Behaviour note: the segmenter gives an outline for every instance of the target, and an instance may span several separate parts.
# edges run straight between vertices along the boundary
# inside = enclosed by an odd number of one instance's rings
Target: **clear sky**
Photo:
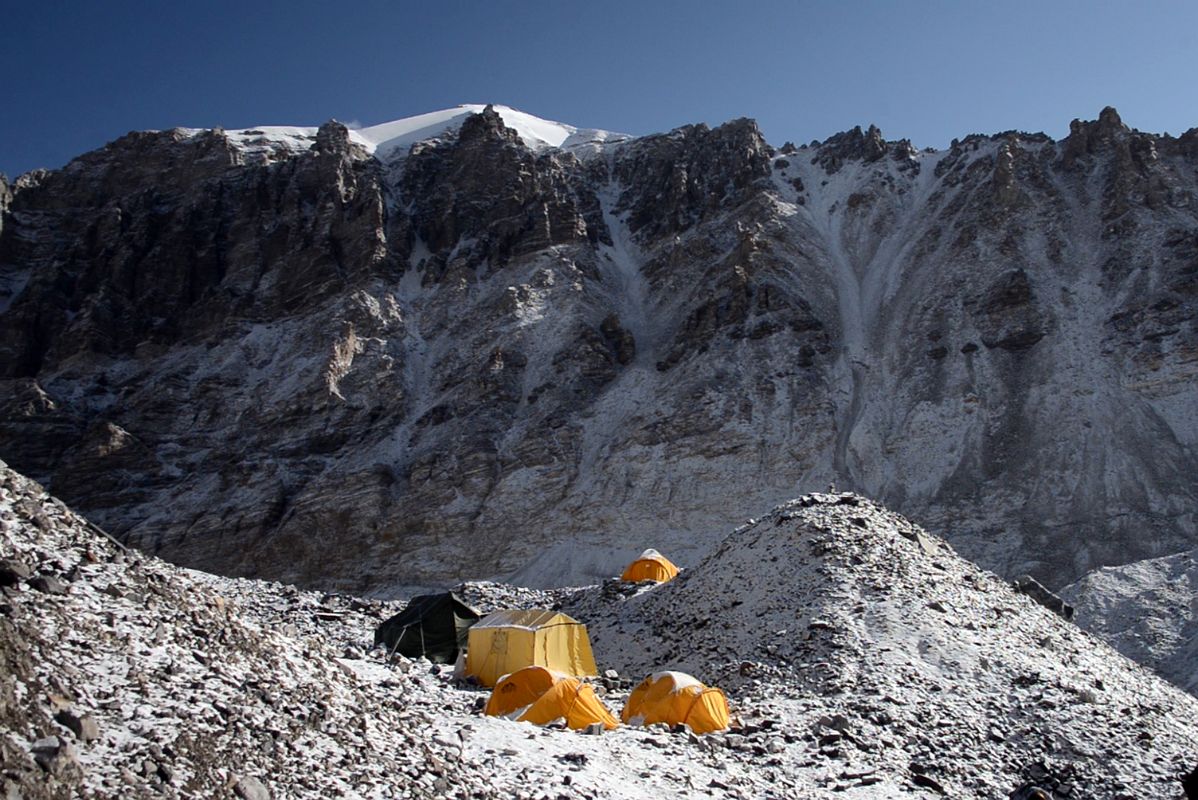
[[[319,123],[332,118],[368,125],[465,103],[496,102],[566,123],[643,135],[694,122],[715,124],[740,116],[755,117],[773,145],[821,139],[857,124],[878,124],[888,139],[909,138],[919,147],[944,147],[953,137],[1018,129],[1064,136],[1072,118],[1094,119],[1104,105],[1114,105],[1133,128],[1176,135],[1198,125],[1198,2],[911,0],[907,2],[708,1],[572,2],[568,0],[373,2],[115,0],[0,0],[0,170],[12,176],[38,166],[55,167],[132,129]]]

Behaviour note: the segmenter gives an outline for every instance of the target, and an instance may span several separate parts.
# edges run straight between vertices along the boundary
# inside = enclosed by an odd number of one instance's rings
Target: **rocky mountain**
[[[963,554],[1009,577],[1026,571],[1056,588],[1095,568],[1177,553],[1195,546],[1198,325],[1198,129],[1176,138],[1133,131],[1109,108],[1059,141],[1023,132],[967,136],[943,151],[923,151],[860,127],[809,146],[772,148],[749,119],[635,138],[575,129],[502,108],[469,107],[353,132],[334,122],[319,127],[132,133],[55,171],[25,174],[0,190],[0,454],[131,545],[196,568],[354,590],[395,591],[398,586],[516,572],[544,586],[611,574],[626,557],[652,544],[683,564],[695,564],[745,508],[763,508],[831,482],[879,498],[948,537]]]
[[[705,736],[630,726],[597,736],[482,716],[487,691],[454,681],[451,668],[370,651],[374,626],[399,605],[185,570],[123,548],[33,483],[0,464],[0,711],[1,793],[22,797],[451,798],[840,797],[1030,797],[1036,787],[1056,798],[1182,797],[1179,778],[1198,758],[1198,702],[963,560],[942,540],[855,495],[807,495],[724,539],[712,556],[661,587],[621,583],[551,592],[496,585],[467,585],[460,590],[485,610],[508,605],[562,604],[590,624],[601,669],[624,669],[625,678],[595,684],[606,704],[618,710],[642,670],[682,666],[727,689],[736,721],[731,731]]]

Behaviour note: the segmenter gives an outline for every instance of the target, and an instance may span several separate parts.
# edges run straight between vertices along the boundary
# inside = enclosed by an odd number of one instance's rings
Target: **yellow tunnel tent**
[[[469,629],[465,674],[474,677],[484,686],[495,686],[501,677],[528,666],[541,666],[571,676],[593,676],[598,674],[586,626],[565,614],[544,609],[497,611],[485,617]]]
[[[559,719],[563,719],[569,728],[577,730],[599,722],[608,730],[618,727],[618,722],[598,698],[591,686],[573,677],[539,666],[530,666],[519,670],[500,679],[489,698],[485,712],[488,716],[497,716],[544,725]]]
[[[729,727],[730,715],[726,695],[719,689],[706,686],[692,676],[680,672],[666,671],[652,674],[639,684],[629,696],[621,716],[623,723],[633,725],[648,725],[660,722],[670,725],[687,724],[696,735],[723,730]]]
[[[655,549],[650,548],[646,550],[636,559],[629,564],[622,575],[620,580],[633,582],[648,581],[663,583],[673,579],[679,572],[678,567]]]

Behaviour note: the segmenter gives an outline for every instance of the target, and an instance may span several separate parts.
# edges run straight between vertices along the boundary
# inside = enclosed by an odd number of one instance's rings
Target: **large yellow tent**
[[[530,666],[505,676],[496,685],[488,701],[485,712],[489,716],[501,716],[542,725],[562,718],[570,729],[580,729],[599,722],[608,730],[618,727],[618,722],[597,697],[592,687],[577,679],[540,666]]]
[[[598,674],[586,626],[565,614],[544,609],[498,611],[487,616],[469,629],[465,675],[476,677],[484,686],[494,686],[501,677],[527,666],[542,666],[569,676],[593,676]]]
[[[645,725],[661,722],[671,725],[686,724],[697,734],[723,730],[729,727],[730,715],[726,696],[720,689],[707,687],[692,676],[679,672],[666,671],[652,674],[636,687],[630,695],[621,715],[624,724]]]
[[[639,557],[629,564],[622,575],[621,580],[634,582],[647,581],[653,581],[661,583],[671,580],[678,574],[679,570],[671,561],[654,549],[647,549]]]

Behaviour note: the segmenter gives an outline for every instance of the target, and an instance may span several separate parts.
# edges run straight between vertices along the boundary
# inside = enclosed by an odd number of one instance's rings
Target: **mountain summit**
[[[493,114],[505,128],[516,133],[524,145],[534,151],[558,150],[574,152],[587,152],[602,144],[628,140],[629,136],[601,130],[585,129],[547,120],[501,105],[461,105],[454,108],[431,112],[367,127],[348,130],[350,141],[361,146],[369,153],[383,160],[406,156],[411,146],[416,143],[455,136],[469,117],[482,114]],[[266,158],[282,153],[291,154],[304,151],[314,142],[319,129],[314,127],[262,126],[248,129],[226,131],[225,135],[245,151]]]

